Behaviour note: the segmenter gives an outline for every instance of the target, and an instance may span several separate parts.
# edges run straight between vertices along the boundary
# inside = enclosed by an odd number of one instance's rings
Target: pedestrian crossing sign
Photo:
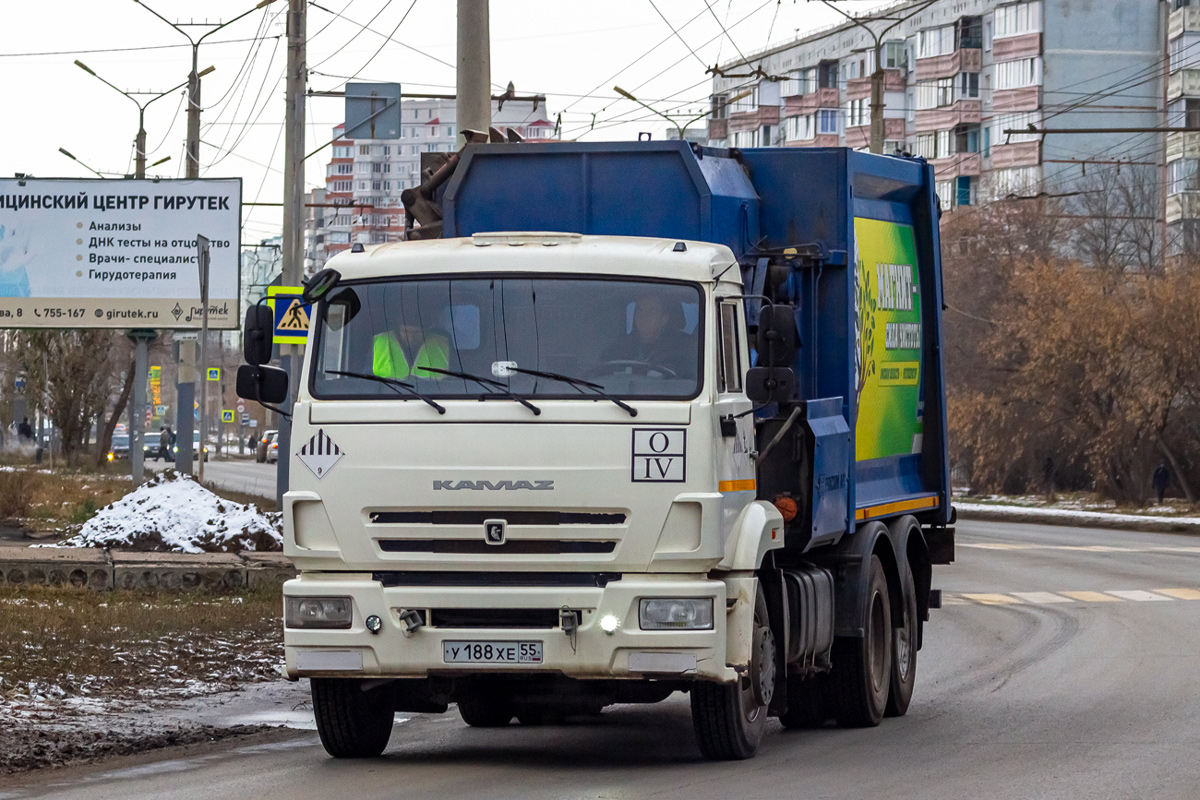
[[[302,287],[270,286],[268,290],[269,303],[272,308],[274,317],[274,343],[279,344],[306,344],[311,319],[312,305],[303,303],[301,297]]]
[[[207,381],[220,381],[220,370],[219,366],[214,368],[207,368]]]
[[[222,423],[230,423],[234,422],[234,410],[222,410]]]

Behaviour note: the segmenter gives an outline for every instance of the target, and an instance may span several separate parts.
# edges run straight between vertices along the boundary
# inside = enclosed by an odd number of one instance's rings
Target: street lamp
[[[619,86],[614,86],[613,90],[622,96],[640,105],[665,119],[679,130],[679,139],[684,141],[686,128],[693,123],[708,116],[712,113],[711,109],[686,121],[681,127],[678,121],[650,106]],[[727,100],[731,104],[752,94],[753,90],[746,90]]]
[[[63,147],[58,148],[59,152],[82,166],[100,178],[104,179],[106,177],[102,173],[83,162]]]
[[[200,110],[200,78],[212,71],[212,67],[202,72],[197,73],[199,45],[210,35],[262,8],[272,4],[276,0],[262,0],[253,8],[223,23],[217,25],[195,40],[184,28],[185,26],[204,25],[208,23],[173,23],[140,0],[132,0],[186,37],[192,47],[192,67],[187,84],[188,92],[187,153],[186,178],[199,178]]]
[[[75,65],[132,101],[138,107],[139,125],[136,140],[136,155],[135,178],[144,178],[146,166],[146,132],[144,128],[144,116],[146,108],[152,103],[161,98],[170,94],[186,85],[186,81],[161,93],[145,92],[128,92],[119,88],[102,77],[81,61],[75,60]],[[135,95],[154,95],[144,102],[139,101]],[[201,74],[206,74],[216,69],[210,66]]]

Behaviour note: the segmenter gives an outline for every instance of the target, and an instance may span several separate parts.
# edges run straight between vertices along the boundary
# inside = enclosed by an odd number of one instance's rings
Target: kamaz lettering
[[[434,490],[519,490],[523,489],[537,491],[554,489],[554,480],[523,481],[472,481],[468,480],[458,481],[440,481],[434,480],[433,485]]]

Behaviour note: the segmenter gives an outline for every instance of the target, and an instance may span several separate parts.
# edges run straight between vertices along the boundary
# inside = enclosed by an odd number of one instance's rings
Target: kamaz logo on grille
[[[512,481],[472,481],[468,480],[458,481],[444,481],[434,480],[433,485],[434,490],[554,490],[554,480],[528,481],[524,480]]]

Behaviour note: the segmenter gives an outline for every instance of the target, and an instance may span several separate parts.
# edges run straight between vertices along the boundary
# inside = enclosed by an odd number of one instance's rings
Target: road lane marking
[[[1174,589],[1154,589],[1155,593],[1166,595],[1177,599],[1188,600],[1200,600],[1200,590],[1185,588],[1176,588]]]
[[[1069,603],[1076,602],[1071,598],[1050,592],[1012,592],[1013,595],[1027,602],[1038,604]]]
[[[961,595],[968,599],[984,605],[995,605],[1018,604],[1022,602],[1020,599],[1004,594],[994,593],[968,593]]]
[[[1061,593],[1076,600],[1086,602],[1121,602],[1121,598],[1095,591],[1065,591]]]
[[[1125,599],[1139,602],[1170,601],[1171,598],[1158,594],[1143,590],[1114,590],[1106,593]]]

